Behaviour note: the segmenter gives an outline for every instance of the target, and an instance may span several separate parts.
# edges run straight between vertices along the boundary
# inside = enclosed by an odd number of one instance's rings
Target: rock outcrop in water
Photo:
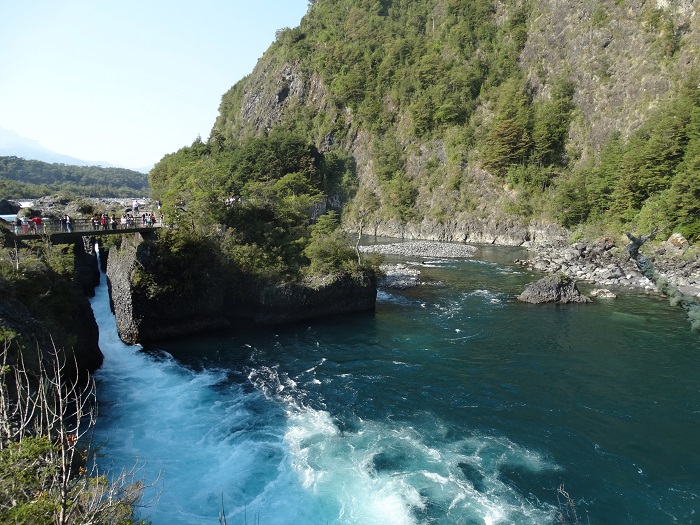
[[[184,336],[211,330],[230,329],[247,321],[263,326],[298,321],[325,316],[374,309],[376,301],[376,279],[372,276],[344,276],[313,281],[261,287],[237,275],[212,259],[207,272],[198,275],[195,282],[181,282],[182,286],[176,289],[150,293],[147,287],[135,285],[138,280],[137,268],[147,268],[157,262],[147,243],[130,242],[110,251],[107,266],[107,274],[119,338],[128,343],[144,343]]]
[[[153,257],[146,243],[140,243],[133,239],[124,238],[119,249],[110,249],[107,261],[107,275],[111,305],[114,312],[119,338],[128,343],[147,342],[187,335],[208,330],[224,328],[229,326],[224,309],[224,288],[222,280],[215,278],[221,274],[214,260],[210,265],[212,272],[202,276],[198,283],[182,283],[177,288],[152,296],[145,290],[134,285],[138,268],[153,264]]]
[[[528,285],[521,295],[517,296],[517,299],[523,302],[538,304],[543,303],[586,303],[591,302],[591,299],[580,293],[575,282],[570,278],[560,275],[546,277]]]
[[[353,276],[345,275],[339,278],[330,278],[317,282],[283,284],[263,290],[259,297],[259,302],[252,320],[258,324],[276,324],[332,315],[373,309],[376,301],[376,280],[368,276]]]
[[[594,282],[604,286],[619,286],[639,288],[654,290],[654,284],[640,272],[635,262],[610,239],[605,238],[594,242],[579,242],[571,244],[561,242],[539,245],[536,250],[536,255],[530,259],[516,262],[538,271],[543,271],[551,274],[560,273],[576,280]]]

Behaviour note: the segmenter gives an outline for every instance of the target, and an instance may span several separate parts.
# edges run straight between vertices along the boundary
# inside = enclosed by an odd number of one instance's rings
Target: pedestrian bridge
[[[123,225],[119,224],[105,228],[101,226],[94,227],[91,219],[74,219],[70,227],[58,220],[45,220],[41,226],[29,225],[25,228],[21,227],[15,228],[11,223],[9,238],[16,240],[35,240],[44,239],[48,240],[53,244],[65,244],[74,243],[85,238],[99,237],[107,235],[120,235],[138,233],[145,237],[149,237],[162,226],[158,221],[152,225],[143,225],[140,219],[135,223]]]

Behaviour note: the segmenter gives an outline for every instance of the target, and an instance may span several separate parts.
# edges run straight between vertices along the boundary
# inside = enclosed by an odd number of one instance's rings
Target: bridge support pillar
[[[142,232],[141,232],[136,235],[140,236],[143,241],[150,240],[155,240],[156,238],[156,233],[153,229],[152,231]]]

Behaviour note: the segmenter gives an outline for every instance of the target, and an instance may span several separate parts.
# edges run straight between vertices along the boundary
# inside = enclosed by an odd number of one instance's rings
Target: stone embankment
[[[538,244],[530,248],[533,254],[530,259],[514,261],[533,270],[551,274],[560,273],[577,281],[589,282],[601,286],[634,288],[657,292],[655,284],[642,274],[634,259],[630,258],[624,243],[617,243],[609,238],[592,242],[581,242],[570,244],[564,241],[557,241]],[[696,257],[682,256],[688,247],[686,243],[679,243],[676,237],[672,237],[650,256],[658,273],[672,285],[687,295],[698,296],[700,292],[700,259]],[[380,245],[361,246],[360,251],[408,257],[438,258],[447,257],[462,258],[474,256],[476,249],[473,245],[427,241],[411,241]],[[386,264],[381,267],[384,274],[379,286],[402,289],[416,286],[419,282],[420,270],[407,264]],[[614,297],[613,293],[606,290],[593,290],[590,295],[601,297]]]
[[[560,242],[538,245],[534,250],[534,256],[526,260],[516,260],[515,262],[537,271],[541,271],[552,274],[560,273],[576,280],[592,282],[604,286],[618,286],[640,288],[652,291],[656,288],[654,284],[640,272],[634,260],[630,259],[624,247],[618,247],[611,239],[605,239],[590,243],[580,242],[572,244]]]

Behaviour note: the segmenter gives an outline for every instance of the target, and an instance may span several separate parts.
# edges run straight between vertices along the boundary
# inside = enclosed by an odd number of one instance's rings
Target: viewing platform
[[[122,225],[118,223],[113,227],[108,224],[106,229],[101,226],[95,227],[90,219],[76,219],[71,222],[70,228],[59,220],[43,220],[41,225],[30,225],[25,228],[19,226],[19,233],[13,224],[8,224],[10,230],[9,237],[19,240],[32,240],[49,239],[52,244],[65,244],[75,242],[84,237],[99,237],[107,235],[119,235],[137,233],[141,234],[146,238],[163,226],[158,222],[151,225],[144,225],[140,219],[131,224]]]

